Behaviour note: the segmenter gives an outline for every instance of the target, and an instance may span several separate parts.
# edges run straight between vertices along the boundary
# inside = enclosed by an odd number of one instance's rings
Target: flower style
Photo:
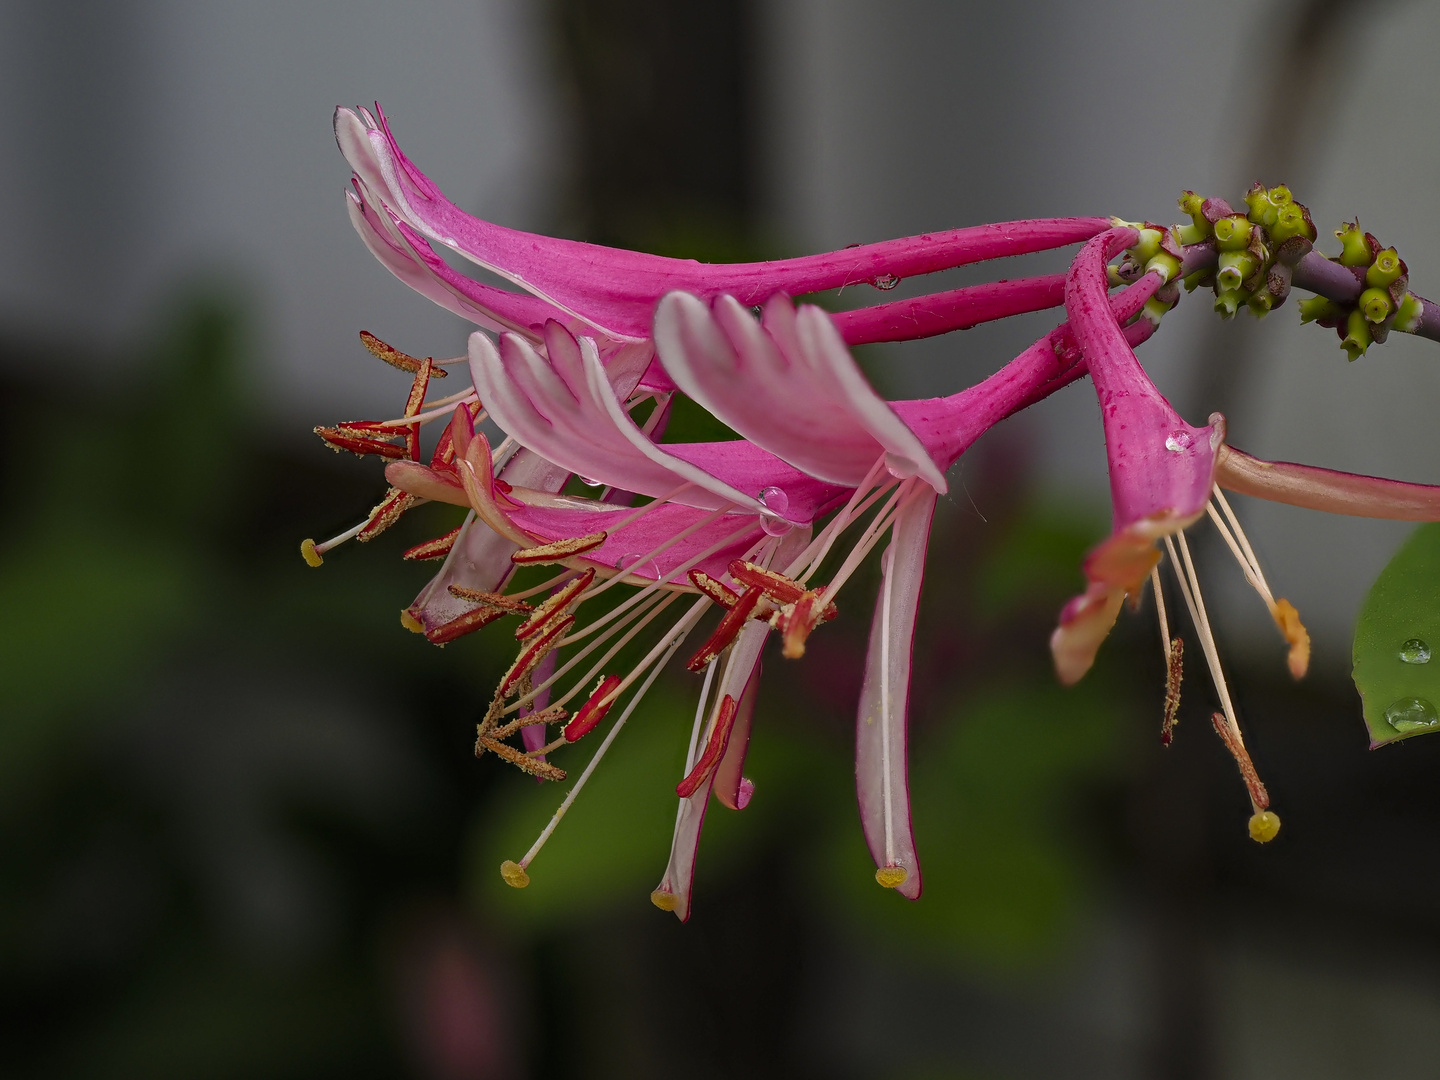
[[[405,552],[408,559],[444,559],[440,571],[402,614],[402,623],[440,646],[513,614],[517,652],[477,727],[476,755],[490,753],[541,779],[567,779],[551,756],[599,729],[629,694],[555,814],[527,853],[500,871],[516,887],[651,685],[712,607],[717,621],[687,662],[703,679],[688,748],[669,863],[651,900],[688,919],[696,850],[709,798],[742,810],[754,791],[744,773],[764,646],[773,630],[787,659],[803,656],[808,636],[834,615],[844,586],[869,553],[886,541],[856,722],[856,777],[862,824],[880,884],[915,900],[923,884],[910,821],[907,770],[908,689],[915,624],[930,524],[946,471],[989,427],[1088,373],[1101,403],[1114,504],[1114,532],[1086,558],[1087,591],[1065,607],[1051,643],[1061,681],[1083,677],[1125,600],[1153,584],[1169,674],[1162,736],[1168,743],[1178,707],[1182,641],[1170,636],[1158,571],[1160,542],[1169,554],[1222,705],[1214,725],[1238,761],[1253,800],[1252,836],[1266,841],[1280,825],[1243,743],[1183,530],[1209,514],[1288,641],[1292,674],[1304,674],[1310,641],[1292,605],[1274,597],[1222,488],[1326,510],[1423,520],[1440,517],[1440,489],[1255,460],[1227,445],[1223,417],[1200,428],[1184,423],[1148,379],[1134,354],[1178,297],[1177,276],[1220,272],[1227,310],[1278,306],[1294,280],[1342,305],[1358,303],[1354,273],[1339,274],[1305,242],[1269,252],[1264,225],[1245,229],[1246,252],[1224,248],[1238,227],[1218,199],[1195,203],[1195,225],[1168,231],[1100,218],[1043,219],[955,230],[776,262],[713,266],[519,233],[463,214],[400,151],[380,110],[336,111],[335,136],[355,175],[346,201],[352,222],[374,255],[403,282],[478,325],[464,358],[416,359],[366,335],[368,349],[414,377],[401,417],[316,429],[332,447],[385,458],[389,493],[362,523],[326,543],[301,545],[313,566],[337,543],[371,538],[416,504],[442,500],[470,511],[460,528]],[[923,337],[1064,303],[1067,319],[989,378],[946,398],[888,402],[873,392],[847,346]],[[788,297],[865,282],[886,290],[903,276],[1083,242],[1068,274],[1001,281],[831,315]],[[725,443],[660,443],[676,392],[693,399],[741,436]],[[1404,292],[1404,278],[1373,332],[1426,327],[1433,306]],[[459,275],[435,251],[438,244],[526,290],[515,293]],[[464,363],[473,387],[427,403],[430,381]],[[1285,192],[1272,231],[1314,229]],[[420,426],[449,417],[428,462],[420,460]],[[623,675],[613,665],[628,644],[649,641],[640,662]],[[550,579],[517,587],[517,568],[556,566]],[[635,591],[598,615],[595,599],[621,586]],[[572,475],[583,479],[594,495],[561,494]],[[479,425],[489,422],[505,434],[493,449]]]

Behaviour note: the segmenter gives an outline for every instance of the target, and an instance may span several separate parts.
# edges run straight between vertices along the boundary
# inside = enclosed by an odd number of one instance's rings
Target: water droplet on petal
[[[901,480],[908,479],[916,475],[919,471],[916,463],[905,457],[888,451],[885,455],[885,466],[887,471],[891,476]]]
[[[777,516],[761,515],[762,529],[770,536],[782,536],[790,531],[791,525],[781,517],[788,510],[789,502],[787,493],[779,487],[769,486],[760,491],[758,497],[760,503]]]
[[[603,482],[599,480],[589,478],[582,475],[578,477],[581,483],[588,487],[597,488],[604,486]]]
[[[886,273],[875,277],[872,282],[873,286],[883,291],[887,291],[894,288],[899,284],[901,279],[892,274]]]
[[[1407,733],[1430,729],[1440,725],[1440,714],[1428,700],[1416,697],[1398,699],[1385,709],[1385,719],[1396,732]]]
[[[652,560],[642,566],[638,565],[641,558],[640,554],[631,553],[620,556],[616,561],[616,569],[629,571],[637,576],[659,579],[661,575],[660,567],[656,561]]]
[[[1399,659],[1408,664],[1427,664],[1431,658],[1431,649],[1427,642],[1418,638],[1413,638],[1404,642],[1400,648]]]
[[[1165,441],[1165,448],[1173,452],[1181,453],[1190,448],[1194,440],[1189,432],[1181,430],[1170,434]]]

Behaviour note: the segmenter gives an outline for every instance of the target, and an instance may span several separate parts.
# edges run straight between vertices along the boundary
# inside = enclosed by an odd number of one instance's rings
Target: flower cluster
[[[1135,604],[1152,584],[1168,673],[1162,737],[1169,742],[1179,700],[1183,642],[1171,634],[1158,567],[1167,555],[1221,703],[1214,726],[1236,759],[1252,800],[1251,836],[1268,841],[1280,825],[1246,751],[1184,531],[1209,516],[1288,643],[1290,672],[1304,675],[1310,642],[1293,606],[1273,594],[1223,489],[1335,512],[1420,520],[1440,519],[1440,489],[1257,460],[1230,446],[1219,414],[1198,428],[1183,421],[1147,377],[1135,354],[1179,297],[1178,282],[1217,281],[1217,305],[1269,311],[1297,284],[1333,303],[1382,314],[1348,267],[1315,254],[1309,214],[1282,189],[1256,189],[1249,218],[1186,192],[1192,224],[1170,228],[1103,218],[1037,219],[935,233],[776,262],[712,266],[522,233],[464,215],[401,153],[380,110],[336,112],[336,138],[355,175],[346,199],[352,223],[374,255],[405,284],[478,325],[464,358],[413,358],[365,334],[367,348],[414,378],[400,417],[315,429],[331,447],[383,458],[390,491],[362,523],[329,541],[301,545],[311,566],[345,539],[368,540],[417,504],[441,500],[469,511],[461,527],[405,552],[406,559],[444,559],[439,571],[402,614],[402,624],[440,646],[513,615],[515,655],[478,722],[476,748],[544,780],[567,780],[566,748],[594,734],[599,743],[530,851],[500,870],[517,887],[656,677],[681,650],[699,684],[669,861],[652,901],[687,919],[696,849],[709,800],[742,810],[754,790],[744,774],[764,647],[773,633],[785,658],[803,657],[807,639],[854,597],[845,587],[873,549],[883,549],[856,725],[856,773],[862,824],[880,884],[914,900],[923,882],[910,822],[907,770],[908,687],[916,615],[932,516],[950,468],[988,428],[1087,374],[1101,404],[1113,496],[1114,530],[1085,559],[1086,591],[1063,609],[1051,644],[1059,679],[1070,684],[1086,673],[1127,596]],[[920,338],[1063,304],[1066,320],[984,381],[942,398],[887,402],[871,388],[849,352],[852,344]],[[1068,273],[985,284],[833,314],[790,297],[866,282],[884,290],[906,276],[1080,243]],[[676,394],[697,402],[741,437],[718,443],[661,443]],[[1392,304],[1373,325],[1435,335],[1434,306],[1393,285],[1384,283]],[[456,272],[436,251],[445,248],[519,287],[515,292]],[[429,400],[432,379],[468,370],[471,387]],[[421,427],[446,421],[429,459],[421,459]],[[1367,246],[1369,275],[1388,254]],[[564,492],[573,476],[587,494]]]

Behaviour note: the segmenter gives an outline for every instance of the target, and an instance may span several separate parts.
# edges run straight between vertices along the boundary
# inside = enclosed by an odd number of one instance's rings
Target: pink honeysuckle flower
[[[1292,604],[1273,594],[1253,549],[1221,488],[1335,513],[1418,521],[1440,518],[1440,488],[1360,476],[1287,463],[1262,462],[1227,445],[1225,419],[1214,413],[1205,428],[1185,423],[1147,377],[1111,308],[1106,275],[1107,260],[1137,241],[1134,228],[1118,227],[1085,243],[1066,277],[1065,300],[1070,324],[1099,399],[1105,433],[1114,518],[1112,534],[1088,554],[1084,566],[1088,589],[1065,606],[1050,643],[1060,681],[1072,685],[1088,671],[1126,596],[1138,599],[1148,578],[1155,596],[1167,669],[1167,692],[1162,738],[1168,745],[1178,706],[1182,642],[1170,634],[1159,573],[1160,542],[1168,554],[1223,708],[1213,718],[1216,729],[1239,764],[1252,802],[1251,837],[1263,843],[1277,835],[1280,823],[1248,754],[1220,664],[1218,652],[1184,530],[1208,514],[1287,641],[1291,675],[1303,678],[1309,662],[1310,638]]]

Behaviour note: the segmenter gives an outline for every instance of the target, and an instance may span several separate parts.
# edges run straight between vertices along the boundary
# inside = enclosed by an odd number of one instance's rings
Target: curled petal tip
[[[1101,644],[1108,635],[1117,617],[1125,595],[1125,590],[1093,583],[1084,595],[1074,598],[1062,611],[1059,624],[1051,636],[1050,646],[1058,680],[1065,686],[1074,685],[1089,671]]]
[[[1265,810],[1254,813],[1248,823],[1248,830],[1251,837],[1257,843],[1268,843],[1278,835],[1281,827],[1281,821],[1278,815],[1271,811]]]
[[[511,860],[506,860],[501,863],[500,874],[506,884],[513,888],[522,889],[528,886],[530,879],[526,869],[519,864]]]

